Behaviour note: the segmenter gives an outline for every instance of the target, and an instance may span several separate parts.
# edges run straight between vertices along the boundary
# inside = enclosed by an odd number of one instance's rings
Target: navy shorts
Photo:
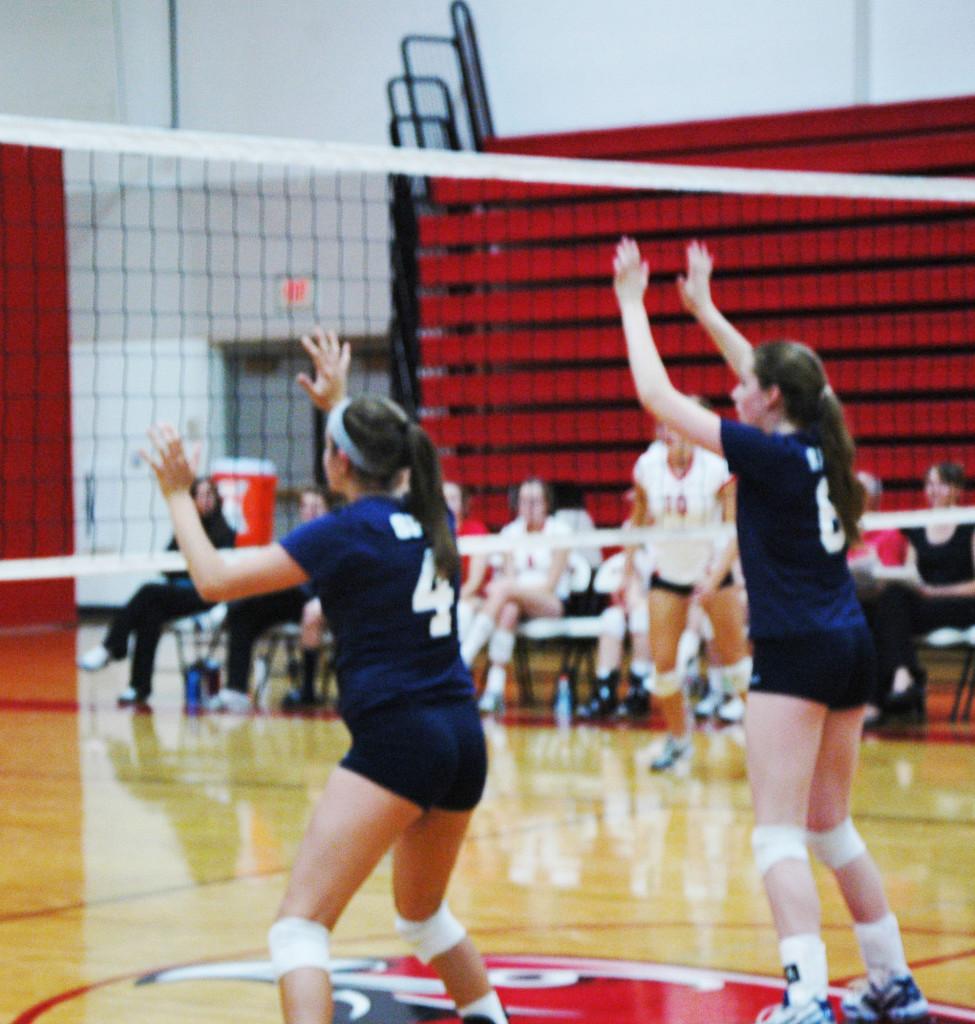
[[[748,692],[785,694],[824,704],[831,710],[851,709],[865,704],[873,692],[876,669],[876,658],[871,632],[865,624],[795,636],[754,639],[753,673]]]
[[[428,703],[414,703],[385,706],[365,713],[351,726],[352,746],[341,762],[342,766],[367,778],[384,788],[428,810],[432,807],[455,811],[466,811],[474,808],[480,800],[486,780],[487,762],[485,741],[479,713],[473,699],[465,699]]]

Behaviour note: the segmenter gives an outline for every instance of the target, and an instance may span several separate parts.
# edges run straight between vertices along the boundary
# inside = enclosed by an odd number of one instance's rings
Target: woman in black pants
[[[280,623],[299,623],[301,628],[302,668],[301,688],[289,691],[282,704],[283,710],[298,710],[316,706],[315,684],[324,630],[324,617],[313,587],[309,583],[298,587],[252,597],[230,603],[225,623],[227,635],[227,684],[207,705],[208,710],[242,712],[250,710],[248,683],[254,645],[260,636],[271,627]],[[330,511],[329,505],[319,487],[308,487],[301,490],[299,516],[301,523],[308,523]]]
[[[79,660],[79,667],[88,671],[100,670],[113,660],[120,660],[128,655],[129,635],[135,633],[135,643],[131,662],[129,687],[120,694],[117,702],[123,706],[145,704],[151,692],[155,654],[163,627],[169,621],[208,610],[214,605],[200,596],[187,573],[169,573],[166,582],[144,584],[125,606],[117,612],[102,643],[84,654]],[[234,548],[236,536],[224,517],[220,507],[216,488],[212,478],[204,477],[194,481],[191,494],[207,534],[214,546],[221,548]],[[167,550],[177,550],[175,538],[168,545]]]
[[[877,600],[874,622],[875,640],[878,656],[878,692],[874,703],[890,712],[924,711],[925,673],[918,662],[913,636],[942,627],[966,628],[975,624],[975,524],[935,523],[903,531],[910,544],[908,562],[916,565],[921,583],[916,586],[893,584],[887,587]],[[952,508],[960,503],[965,481],[963,468],[951,461],[932,465],[926,476],[924,492],[932,509]]]

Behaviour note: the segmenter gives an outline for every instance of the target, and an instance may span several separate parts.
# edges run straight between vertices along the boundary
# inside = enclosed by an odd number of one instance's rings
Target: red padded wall
[[[50,150],[0,145],[0,558],[63,556],[73,551],[69,344],[65,214],[61,153]],[[73,580],[0,583],[0,627],[75,621]]]

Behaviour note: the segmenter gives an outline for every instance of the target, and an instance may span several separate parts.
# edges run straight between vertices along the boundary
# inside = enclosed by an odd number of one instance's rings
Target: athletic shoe
[[[827,1001],[813,1000],[800,1006],[790,1006],[787,994],[783,1003],[768,1007],[761,1011],[756,1020],[756,1024],[835,1024],[835,1019],[830,1005]]]
[[[597,692],[591,697],[589,701],[577,710],[578,717],[583,720],[597,720],[609,717],[616,711],[617,703],[615,688],[607,683],[603,683],[598,688]]]
[[[843,997],[841,1006],[845,1021],[876,1022],[897,1022],[903,1024],[928,1020],[929,1009],[927,1001],[910,975],[893,978],[882,988],[865,982]]]
[[[295,688],[288,691],[283,698],[281,704],[282,711],[302,711],[319,708],[325,704],[324,699],[315,695],[308,697],[305,696],[300,689]]]
[[[99,645],[92,648],[79,657],[77,663],[78,667],[86,671],[97,671],[102,669],[108,664],[111,659],[110,653],[104,645]]]
[[[137,706],[142,706],[146,704],[148,700],[148,694],[137,691],[130,687],[120,694],[117,699],[117,703],[120,707]]]
[[[206,701],[205,705],[206,711],[217,712],[225,711],[236,713],[246,713],[252,710],[251,702],[248,695],[235,690],[223,689]]]
[[[736,694],[725,696],[717,710],[717,715],[720,721],[730,724],[741,722],[745,713],[745,703],[741,697]]]
[[[685,760],[689,760],[693,753],[693,742],[690,737],[680,740],[672,735],[668,735],[661,752],[650,765],[651,771],[658,772],[670,770]]]
[[[504,712],[504,700],[502,694],[495,694],[485,691],[482,695],[479,701],[478,706],[480,712],[486,714],[492,714],[496,716],[501,716]]]
[[[635,719],[644,718],[650,711],[650,695],[641,683],[639,686],[632,685],[617,709],[617,715],[621,717],[629,717]]]
[[[724,698],[723,692],[710,691],[707,695],[694,706],[694,714],[697,718],[706,719],[711,717],[716,713]]]

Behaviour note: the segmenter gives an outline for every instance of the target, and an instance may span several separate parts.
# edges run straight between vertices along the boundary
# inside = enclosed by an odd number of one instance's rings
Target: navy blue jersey
[[[829,497],[818,433],[812,430],[786,434],[767,434],[757,428],[729,420],[721,420],[721,437],[724,453],[732,471],[738,475],[737,524],[741,559],[749,601],[750,633],[755,638],[781,637],[849,627],[864,621],[846,559],[846,538]]]
[[[472,676],[460,658],[456,622],[456,600],[459,578],[451,585],[435,578],[432,553],[417,521],[405,511],[403,502],[388,496],[369,496],[294,529],[280,543],[310,577],[335,641],[335,665],[339,686],[339,711],[346,722],[377,706],[419,696],[423,699],[465,697],[473,695]]]

